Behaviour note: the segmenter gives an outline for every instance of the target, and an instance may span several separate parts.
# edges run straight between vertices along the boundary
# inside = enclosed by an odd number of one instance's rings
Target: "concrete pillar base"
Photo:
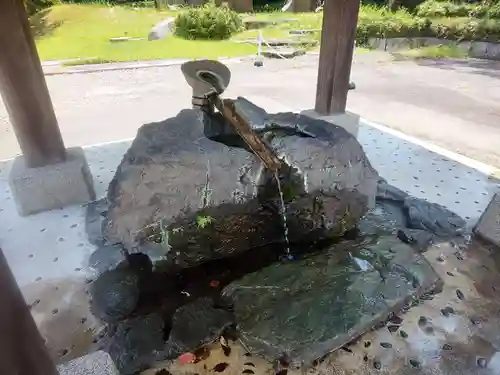
[[[119,375],[119,373],[109,354],[103,351],[97,351],[58,366],[59,375]]]
[[[350,112],[346,112],[337,114],[328,115],[326,116],[319,114],[314,110],[303,110],[301,114],[312,118],[326,121],[338,126],[342,127],[357,138],[359,129],[360,117],[359,115]]]
[[[19,215],[25,216],[39,212],[64,207],[69,205],[86,203],[95,199],[95,193],[92,175],[89,168],[82,148],[72,148],[67,150],[67,158],[65,162],[36,168],[27,168],[23,155],[18,157],[14,161],[9,178],[9,182]]]
[[[482,238],[499,247],[500,247],[500,192],[497,192],[493,197],[486,209],[481,216],[477,224],[474,229],[474,233]]]

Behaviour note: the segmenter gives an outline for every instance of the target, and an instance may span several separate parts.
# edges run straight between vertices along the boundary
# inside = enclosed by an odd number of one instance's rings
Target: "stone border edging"
[[[388,52],[393,52],[407,49],[411,49],[431,46],[456,44],[461,49],[468,54],[469,57],[493,60],[500,60],[500,43],[494,43],[482,41],[456,41],[445,39],[430,37],[418,37],[414,38],[369,38],[368,43],[370,48],[381,50]]]
[[[108,71],[137,69],[174,66],[183,64],[183,63],[192,60],[190,59],[168,59],[166,60],[150,60],[130,62],[105,63],[101,64],[90,64],[70,66],[61,66],[47,65],[43,66],[44,75],[48,76],[68,74],[77,74]],[[225,63],[240,62],[249,57],[254,55],[249,56],[244,56],[236,58],[230,58],[222,57],[217,60]]]

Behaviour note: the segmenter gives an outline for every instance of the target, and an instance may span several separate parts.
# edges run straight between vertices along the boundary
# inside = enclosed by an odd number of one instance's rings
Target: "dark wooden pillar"
[[[321,40],[318,75],[315,111],[321,114],[325,115],[345,112],[355,40],[357,21],[360,3],[360,0],[325,0],[323,15],[323,22]]]
[[[60,162],[65,160],[65,149],[43,73],[33,37],[31,33],[27,14],[22,0],[0,0],[0,91],[16,135],[28,167],[37,167]]]
[[[54,364],[51,359],[45,346],[44,341],[39,332],[18,286],[8,265],[5,256],[0,248],[0,374],[5,375],[57,375],[58,373]]]

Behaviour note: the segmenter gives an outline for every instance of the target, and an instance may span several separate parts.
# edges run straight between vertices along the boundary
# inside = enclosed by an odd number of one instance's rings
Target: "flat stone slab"
[[[57,368],[60,375],[119,375],[119,373],[109,354],[103,351],[97,351],[58,366]]]
[[[242,340],[252,353],[260,355],[271,361],[285,357],[293,366],[310,365],[317,359],[345,345],[386,319],[411,299],[431,290],[439,290],[442,286],[442,281],[427,261],[410,247],[393,235],[380,237],[374,236],[360,243],[348,241],[333,246],[325,251],[291,262],[274,264],[228,285],[224,290],[224,295],[234,302],[234,309]]]
[[[287,59],[292,58],[303,55],[307,52],[306,51],[302,49],[286,48],[271,48],[269,49],[265,49],[262,51],[262,55],[269,58],[283,58]]]
[[[483,214],[481,216],[475,228],[474,229],[474,233],[497,246],[500,246],[500,193],[496,193],[493,197]]]

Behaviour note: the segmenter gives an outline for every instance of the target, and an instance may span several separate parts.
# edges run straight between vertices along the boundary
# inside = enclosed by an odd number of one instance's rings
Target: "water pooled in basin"
[[[284,200],[284,196],[282,191],[280,179],[277,171],[274,176],[277,182],[277,186],[279,194],[281,208],[280,211],[282,218],[284,232],[285,248],[286,257],[289,259],[291,257],[290,250],[290,246],[288,232],[288,227],[286,213],[286,208]]]

